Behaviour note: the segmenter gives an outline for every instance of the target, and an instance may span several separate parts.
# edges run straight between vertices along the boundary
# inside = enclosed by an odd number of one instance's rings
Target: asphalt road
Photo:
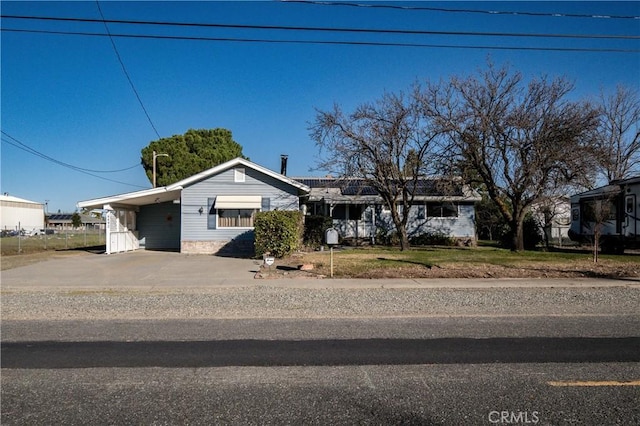
[[[640,424],[640,315],[608,315],[587,316],[418,317],[414,318],[189,320],[67,321],[5,321],[2,325],[2,424],[435,424],[458,425],[523,424],[566,425]]]

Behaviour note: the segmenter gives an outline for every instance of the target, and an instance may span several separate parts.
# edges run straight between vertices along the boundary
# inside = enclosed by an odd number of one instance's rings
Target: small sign
[[[264,259],[264,263],[268,266],[274,265],[273,264],[276,258],[272,257],[265,257]]]

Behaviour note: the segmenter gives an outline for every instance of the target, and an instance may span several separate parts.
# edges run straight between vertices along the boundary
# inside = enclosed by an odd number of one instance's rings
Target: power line
[[[519,16],[517,15],[540,17],[553,17],[599,19],[626,19],[639,20],[640,16],[634,15],[587,14],[579,14],[550,12],[546,13],[540,12],[514,11],[487,10],[477,9],[456,9],[428,6],[410,6],[383,4],[374,3],[370,4],[339,2],[316,1],[308,0],[279,0],[283,3],[294,3],[323,6],[329,6],[369,8],[373,9],[377,8],[382,9],[391,9],[413,11],[431,11],[451,13],[471,13],[493,15],[502,15]]]
[[[15,138],[4,131],[0,132],[6,137],[2,137],[2,142],[6,143],[33,155],[43,159],[78,172],[86,174],[93,177],[120,184],[141,188],[147,188],[142,186],[119,181],[94,174],[95,173],[111,173],[129,170],[139,166],[138,164],[130,167],[118,170],[103,171],[87,169],[72,165],[53,158],[34,149]]]
[[[534,51],[590,52],[611,53],[639,53],[639,49],[597,48],[569,48],[506,46],[426,44],[417,43],[383,42],[344,41],[310,40],[297,40],[246,38],[214,37],[179,36],[155,35],[102,33],[24,29],[19,29],[2,27],[1,31],[6,32],[29,33],[104,37],[108,36],[113,37],[145,39],[174,40],[230,42],[288,44],[307,44],[372,46],[395,47],[435,48],[464,49],[503,50]]]
[[[53,158],[31,147],[10,135],[6,132],[2,130],[0,132],[12,141],[18,144],[23,147],[27,150],[36,155],[48,160],[73,169],[80,171],[84,171],[98,173],[115,173],[130,170],[139,166],[138,164],[125,168],[114,170],[97,170],[82,168]]]
[[[491,37],[522,37],[545,38],[607,39],[624,39],[631,40],[640,39],[640,35],[573,34],[518,33],[496,32],[435,31],[431,30],[385,29],[355,28],[331,27],[290,26],[272,25],[228,24],[214,23],[203,23],[135,20],[105,19],[58,17],[12,15],[0,15],[0,17],[7,19],[33,20],[67,22],[79,22],[90,23],[103,22],[108,31],[106,23],[130,25],[171,26],[205,28],[217,28],[263,30],[294,31],[329,32],[337,32],[383,34],[420,35],[474,36]]]
[[[130,76],[120,55],[114,40],[110,32],[99,3],[99,0],[96,0],[96,4],[106,31],[108,35],[117,58],[126,77],[141,107],[155,133],[159,139],[161,138],[147,110],[144,105],[140,96]]]

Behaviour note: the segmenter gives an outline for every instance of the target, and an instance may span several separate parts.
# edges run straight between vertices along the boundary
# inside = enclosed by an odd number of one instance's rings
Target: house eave
[[[82,201],[77,203],[77,208],[88,209],[103,209],[107,206],[130,206],[137,207],[152,204],[165,202],[179,200],[182,188],[177,188],[170,190],[166,187],[159,187],[145,190]]]

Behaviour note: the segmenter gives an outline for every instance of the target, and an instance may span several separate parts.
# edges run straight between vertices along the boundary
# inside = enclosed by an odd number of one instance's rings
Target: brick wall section
[[[254,254],[254,244],[253,240],[214,241],[183,241],[181,243],[181,253],[188,254],[219,254],[228,256],[247,257],[252,257]]]
[[[190,254],[215,254],[223,247],[229,242],[226,241],[181,241],[181,253]]]

